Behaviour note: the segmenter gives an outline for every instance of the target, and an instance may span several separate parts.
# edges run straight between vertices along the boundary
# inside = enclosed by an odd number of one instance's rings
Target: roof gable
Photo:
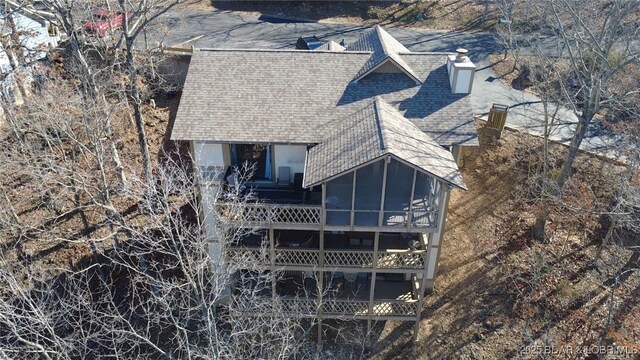
[[[363,35],[355,42],[347,47],[346,51],[368,51],[372,53],[371,57],[358,72],[353,79],[353,81],[358,81],[377,69],[384,64],[391,63],[413,80],[418,84],[422,82],[413,70],[401,57],[399,53],[410,53],[410,51],[378,25],[375,27]]]
[[[356,112],[349,114],[328,138],[308,151],[303,186],[308,187],[341,175],[355,168],[389,155],[422,172],[462,189],[466,188],[452,154],[442,147],[385,101],[378,97]]]

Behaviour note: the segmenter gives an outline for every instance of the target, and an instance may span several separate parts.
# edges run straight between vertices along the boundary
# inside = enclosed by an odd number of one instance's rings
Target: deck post
[[[417,176],[417,171],[418,170],[414,169],[411,189],[411,193],[409,201],[409,209],[407,219],[407,229],[410,229],[412,225],[413,209],[413,205],[415,193],[416,180]]]
[[[271,225],[268,232],[269,242],[269,260],[270,266],[269,266],[271,278],[272,294],[272,302],[275,302],[276,296],[277,296],[276,291],[276,285],[275,262],[275,243],[274,230]]]
[[[322,350],[322,318],[323,314],[324,274],[324,228],[326,221],[326,183],[322,183],[321,187],[322,191],[322,206],[320,223],[319,240],[318,269],[319,267],[318,275],[316,281],[317,282],[316,287],[317,309],[316,309],[318,321],[318,335],[317,340],[318,350],[319,354]]]
[[[431,234],[427,250],[426,278],[427,276],[425,288],[421,291],[433,290],[434,282],[437,272],[438,262],[440,253],[440,249],[444,235],[450,195],[450,189],[445,185],[441,185],[438,200],[438,207],[437,230],[435,233]]]
[[[378,258],[379,238],[379,229],[375,232],[374,239],[374,243],[373,260],[371,276],[369,300],[367,335],[368,337],[371,330],[371,320],[374,314],[374,299],[376,276],[376,271]],[[384,220],[384,209],[386,185],[388,165],[391,157],[387,157],[384,161],[383,178],[382,184],[380,205],[378,223],[378,228],[381,228]]]
[[[356,178],[357,170],[354,170],[353,173],[352,194],[351,204],[350,219],[350,229],[353,231],[355,224],[355,212],[356,184]]]
[[[320,317],[318,317],[317,326],[317,352],[318,358],[321,353],[323,348],[322,335],[322,318]]]
[[[418,290],[418,299],[416,311],[416,317],[414,330],[413,335],[413,341],[417,343],[420,326],[421,316],[421,312],[423,305],[425,294],[425,289],[427,281],[427,272],[428,260],[425,261],[425,266],[422,270],[422,278],[420,282],[420,286]]]
[[[370,335],[372,318],[374,315],[374,295],[376,283],[376,271],[378,259],[379,237],[379,233],[377,230],[374,235],[374,244],[373,259],[371,276],[370,285],[370,289],[368,310],[367,337]]]
[[[388,166],[389,161],[390,163],[391,157],[389,156],[385,159],[384,164],[383,177],[381,193],[380,209],[379,212],[378,226],[380,229],[383,225],[384,215],[384,211],[385,197],[387,176]]]

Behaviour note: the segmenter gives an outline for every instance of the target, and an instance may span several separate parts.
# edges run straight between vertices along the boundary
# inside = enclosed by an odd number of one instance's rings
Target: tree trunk
[[[140,91],[137,85],[137,71],[133,57],[133,39],[127,37],[126,44],[127,51],[126,60],[126,66],[130,76],[129,96],[133,103],[135,124],[142,158],[143,165],[144,177],[149,187],[150,191],[155,188],[153,180],[152,170],[146,133],[144,126],[144,120],[141,107]]]
[[[578,125],[570,143],[569,151],[563,163],[560,174],[558,177],[555,188],[551,190],[555,196],[559,198],[562,197],[564,187],[570,175],[573,164],[578,154],[580,145],[585,136],[591,118],[585,118],[584,113],[579,120]],[[533,230],[533,235],[536,240],[545,242],[545,231],[548,214],[548,207],[545,205],[542,210],[538,213]]]
[[[546,223],[549,213],[548,209],[548,205],[545,203],[538,212],[536,217],[536,221],[533,227],[533,235],[534,239],[545,243],[547,242],[546,231]]]
[[[584,112],[579,120],[578,125],[569,146],[569,151],[566,157],[556,184],[557,188],[556,190],[559,196],[561,196],[563,191],[564,186],[570,175],[573,164],[578,153],[581,143],[584,138],[589,125],[591,121],[590,117],[586,118]]]

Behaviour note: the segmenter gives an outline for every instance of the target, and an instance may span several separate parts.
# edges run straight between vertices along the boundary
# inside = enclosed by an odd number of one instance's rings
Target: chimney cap
[[[459,49],[456,49],[457,54],[455,60],[455,62],[460,63],[468,62],[469,60],[468,56],[467,55],[469,51],[467,49],[461,48],[457,48]]]

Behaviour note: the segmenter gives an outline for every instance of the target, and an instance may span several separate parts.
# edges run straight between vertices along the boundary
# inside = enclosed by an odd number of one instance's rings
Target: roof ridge
[[[194,48],[195,52],[202,52],[200,53],[209,52],[259,52],[286,53],[309,54],[325,53],[338,54],[373,54],[373,51],[361,51],[347,50],[338,52],[334,51],[323,50],[319,50],[307,51],[295,49],[275,49],[253,48]]]
[[[376,118],[376,127],[377,127],[381,150],[384,150],[388,151],[387,141],[386,141],[385,137],[383,121],[381,110],[381,105],[384,101],[380,96],[376,96],[373,102],[374,109],[374,113]]]
[[[378,25],[377,24],[374,28],[377,34],[377,38],[380,43],[383,50],[383,52],[386,56],[388,58],[390,53],[389,48],[388,50],[387,45],[383,38],[382,31],[384,30]]]
[[[380,135],[386,145],[385,149],[388,153],[392,153],[394,148],[393,141],[386,141],[390,138],[389,133],[391,130],[389,126],[387,117],[392,110],[396,110],[390,104],[379,96],[376,96],[376,105],[378,110],[377,115],[380,119]],[[404,118],[404,116],[398,112],[398,114]],[[406,117],[407,122],[411,123]]]
[[[369,48],[373,49],[370,61],[368,61],[353,79],[357,81],[364,77],[385,63],[390,62],[397,68],[404,73],[418,84],[422,82],[408,63],[404,60],[400,54],[410,52],[405,46],[387,32],[381,26],[377,25],[361,36],[354,44],[360,44],[363,46],[356,46],[356,48]]]

